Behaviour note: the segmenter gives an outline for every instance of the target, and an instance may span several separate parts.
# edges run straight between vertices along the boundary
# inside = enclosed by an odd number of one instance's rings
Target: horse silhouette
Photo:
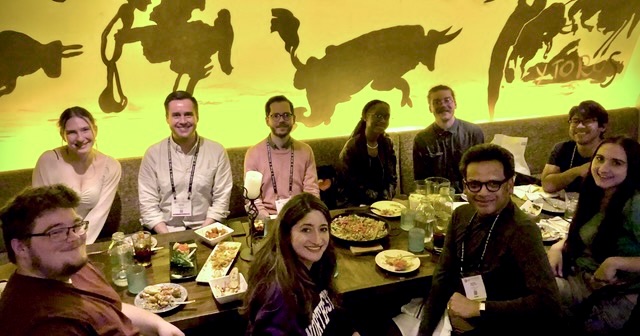
[[[42,69],[49,78],[57,78],[61,76],[62,59],[77,56],[83,53],[82,51],[76,51],[68,52],[66,51],[82,49],[82,45],[77,44],[71,45],[63,45],[61,41],[57,40],[46,44],[42,44],[24,33],[8,30],[0,32],[0,96],[11,93],[15,89],[18,77],[25,76]]]
[[[278,32],[296,70],[293,83],[297,89],[305,89],[310,111],[309,115],[305,115],[306,108],[296,108],[296,119],[308,127],[313,127],[322,123],[329,124],[338,104],[349,101],[352,95],[360,91],[368,85],[374,90],[385,91],[396,89],[402,91],[401,106],[412,106],[409,84],[401,77],[421,63],[431,71],[435,70],[435,58],[437,49],[440,45],[448,43],[456,37],[462,29],[449,34],[450,27],[442,31],[430,30],[426,35],[422,26],[416,25],[397,26],[370,32],[339,45],[331,45],[325,48],[325,56],[321,58],[311,57],[304,63],[297,58],[296,51],[299,45],[298,29],[301,23],[289,10],[281,8],[272,9],[271,32]]]

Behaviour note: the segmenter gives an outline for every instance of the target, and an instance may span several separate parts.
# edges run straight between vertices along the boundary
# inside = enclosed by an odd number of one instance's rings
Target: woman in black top
[[[340,179],[347,205],[352,205],[370,204],[380,200],[390,200],[394,195],[397,182],[396,164],[397,160],[392,141],[385,132],[389,124],[390,114],[389,104],[379,100],[372,100],[364,106],[360,120],[340,154],[340,165],[339,169]]]

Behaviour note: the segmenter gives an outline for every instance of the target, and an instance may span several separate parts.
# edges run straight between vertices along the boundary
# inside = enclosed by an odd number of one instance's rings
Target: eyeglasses
[[[452,97],[446,97],[442,99],[434,99],[431,101],[432,105],[437,106],[439,106],[443,104],[449,104],[453,102],[454,101]]]
[[[26,238],[33,237],[48,236],[51,241],[60,242],[66,240],[68,237],[70,232],[73,231],[76,235],[80,236],[86,233],[89,222],[87,221],[78,221],[74,226],[62,228],[53,229],[43,233],[31,234],[23,236]]]
[[[288,113],[275,113],[268,116],[273,120],[276,121],[282,118],[284,121],[288,121],[293,115],[294,114],[290,113],[286,112]]]
[[[582,123],[582,124],[586,126],[594,123],[597,122],[597,118],[588,118],[584,119],[576,118],[572,118],[568,121],[571,126],[576,126]]]
[[[486,186],[486,189],[490,192],[494,192],[498,191],[505,182],[509,180],[509,178],[499,181],[489,181],[485,182],[475,181],[464,181],[465,186],[469,189],[468,190],[474,193],[480,192],[483,186]]]

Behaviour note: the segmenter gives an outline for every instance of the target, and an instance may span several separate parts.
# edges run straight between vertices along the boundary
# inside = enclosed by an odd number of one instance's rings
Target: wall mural
[[[117,158],[141,156],[149,145],[168,135],[161,102],[171,90],[182,89],[193,93],[200,103],[199,133],[230,147],[254,145],[269,131],[264,124],[263,104],[269,96],[284,94],[293,100],[298,123],[293,135],[300,140],[347,135],[360,116],[362,105],[373,98],[388,101],[392,109],[390,131],[423,128],[433,120],[428,111],[426,91],[435,84],[448,84],[456,90],[458,118],[476,122],[564,114],[581,100],[595,99],[609,109],[640,105],[640,28],[640,0],[617,0],[417,1],[322,1],[136,0],[54,1],[24,0],[0,4],[0,154],[12,160],[0,160],[0,171],[32,167],[41,152],[61,143],[54,123],[62,110],[76,104],[87,108],[95,115],[100,129],[99,150]]]
[[[9,30],[0,32],[0,97],[12,93],[16,87],[18,77],[26,76],[42,69],[47,76],[51,78],[56,78],[60,77],[62,70],[62,59],[80,55],[83,51],[71,51],[81,49],[82,45],[77,44],[71,45],[64,45],[59,40],[43,44],[30,37],[26,34],[19,32]]]
[[[107,69],[107,85],[100,95],[99,100],[100,107],[103,112],[121,112],[126,106],[128,100],[124,93],[116,64],[121,57],[124,44],[138,42],[142,44],[144,57],[151,63],[170,62],[170,69],[177,74],[173,87],[174,91],[179,89],[194,93],[197,82],[209,76],[213,65],[209,65],[211,57],[217,53],[221,69],[228,76],[233,68],[231,64],[231,49],[234,37],[230,11],[225,9],[220,10],[212,26],[200,21],[189,21],[194,9],[205,10],[205,0],[164,0],[151,11],[150,18],[156,25],[132,28],[135,10],[145,12],[151,0],[134,0],[122,5],[115,16],[109,23],[102,34],[101,44],[102,60]],[[106,53],[108,38],[114,26],[120,20],[123,27],[114,34],[114,48],[110,59]],[[184,87],[179,86],[183,75],[189,75],[188,84]]]
[[[508,19],[501,32],[493,49],[489,71],[488,100],[490,117],[492,118],[504,79],[508,84],[518,80],[539,85],[577,81],[586,81],[606,88],[624,68],[624,62],[615,59],[623,52],[611,48],[616,38],[630,38],[640,18],[640,1],[616,0],[605,1],[593,0],[572,0],[565,3],[554,3],[548,6],[546,0],[536,0],[530,5],[524,0],[519,0],[515,9]],[[607,38],[596,48],[580,48],[581,37],[590,33],[599,34]],[[559,35],[571,35],[570,40],[555,54],[551,53],[554,42]],[[542,54],[542,61],[531,64],[533,58]]]
[[[422,26],[397,26],[370,32],[339,45],[331,45],[326,48],[326,54],[323,58],[311,57],[303,64],[296,54],[300,40],[298,34],[300,22],[287,8],[272,9],[271,32],[277,32],[285,43],[285,48],[289,53],[296,71],[293,83],[296,89],[306,90],[306,96],[311,110],[309,114],[305,114],[306,108],[296,108],[297,121],[309,127],[313,127],[322,123],[329,124],[337,104],[349,101],[353,95],[359,92],[370,83],[372,89],[382,91],[397,89],[403,92],[400,105],[412,107],[409,84],[401,77],[421,63],[431,71],[435,68],[436,51],[440,45],[449,43],[460,33],[461,29],[447,35],[451,28],[442,31],[430,30],[426,36]]]

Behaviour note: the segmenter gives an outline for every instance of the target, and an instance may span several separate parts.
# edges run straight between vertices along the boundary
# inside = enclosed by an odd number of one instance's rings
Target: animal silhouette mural
[[[0,97],[9,94],[14,91],[17,84],[18,77],[24,76],[32,74],[41,69],[42,69],[49,78],[57,78],[61,76],[62,66],[62,59],[77,56],[84,52],[78,51],[83,46],[78,44],[70,45],[63,45],[61,41],[57,40],[46,44],[42,44],[24,33],[8,30],[0,32]]]
[[[310,57],[304,64],[296,54],[299,43],[298,29],[301,23],[288,9],[276,8],[272,10],[271,32],[277,32],[285,44],[285,49],[289,54],[296,71],[293,82],[295,88],[305,90],[310,110],[308,114],[306,108],[296,108],[296,120],[311,128],[321,124],[329,124],[338,104],[349,101],[353,95],[359,92],[368,85],[375,90],[381,91],[400,90],[402,94],[400,105],[412,107],[409,84],[401,77],[421,63],[431,71],[435,70],[435,60],[438,47],[448,43],[458,36],[462,29],[449,34],[451,27],[442,31],[430,30],[425,36],[424,27],[416,25],[395,26],[367,33],[339,45],[326,46],[324,58]]]
[[[566,3],[554,3],[548,6],[546,0],[535,0],[529,5],[526,0],[519,0],[513,12],[507,20],[493,48],[489,67],[488,104],[490,117],[492,120],[504,80],[507,84],[516,81],[531,82],[537,85],[545,85],[583,81],[605,87],[611,84],[617,75],[624,71],[624,63],[616,58],[624,55],[621,50],[610,50],[615,40],[621,36],[626,28],[626,38],[630,39],[640,19],[640,1],[618,0],[603,1],[593,0],[571,0]],[[597,48],[581,45],[582,37],[595,37],[606,37],[605,41]]]
[[[128,99],[125,95],[116,64],[120,57],[124,44],[140,42],[143,49],[143,54],[150,63],[170,62],[169,68],[177,74],[172,90],[178,90],[184,75],[189,77],[185,90],[193,94],[199,81],[209,76],[213,68],[211,57],[217,53],[221,71],[228,75],[232,72],[231,53],[234,36],[230,12],[225,9],[219,10],[212,26],[201,21],[190,21],[192,12],[196,9],[205,10],[205,0],[163,0],[151,11],[150,20],[157,24],[141,27],[132,27],[135,10],[145,12],[151,0],[130,0],[124,4],[106,27],[102,35],[102,58],[107,70],[107,83],[98,100],[101,108],[104,112],[121,112],[127,105]],[[114,47],[110,59],[106,54],[106,47],[113,28],[118,21],[122,21],[122,27],[113,35]]]

